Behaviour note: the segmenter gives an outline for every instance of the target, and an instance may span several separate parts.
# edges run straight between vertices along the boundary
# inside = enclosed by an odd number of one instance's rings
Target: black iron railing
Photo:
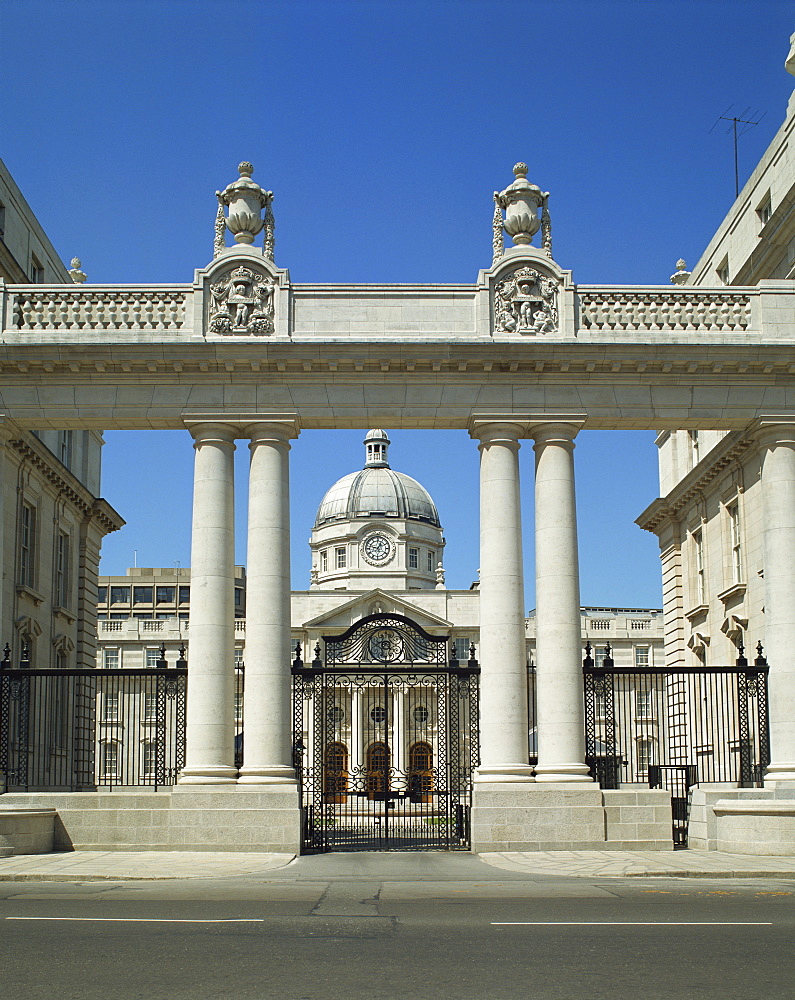
[[[159,666],[153,669],[34,669],[10,666],[7,660],[0,664],[0,781],[4,779],[6,791],[81,791],[102,788],[146,786],[156,788],[174,784],[185,762],[185,722],[187,687],[187,666],[183,658],[176,667]]]

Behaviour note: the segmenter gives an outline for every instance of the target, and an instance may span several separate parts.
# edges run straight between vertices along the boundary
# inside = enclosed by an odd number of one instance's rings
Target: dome
[[[422,485],[409,476],[390,469],[387,460],[388,435],[383,430],[370,430],[365,439],[366,465],[363,470],[344,476],[327,491],[318,509],[314,527],[318,528],[332,521],[372,516],[420,520],[440,528],[439,518],[434,502]]]

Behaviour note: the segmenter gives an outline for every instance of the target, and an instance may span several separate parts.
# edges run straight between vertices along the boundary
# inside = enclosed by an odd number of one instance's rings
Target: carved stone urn
[[[256,235],[262,230],[264,223],[261,214],[263,208],[267,208],[273,197],[272,192],[266,191],[259,185],[251,180],[253,165],[248,162],[241,162],[238,167],[240,176],[238,180],[228,185],[223,192],[215,192],[220,204],[228,206],[227,228],[234,234],[235,242],[243,244],[252,244]]]
[[[539,187],[528,182],[527,178],[528,166],[523,163],[517,163],[513,169],[516,180],[503,191],[495,194],[495,199],[500,207],[505,210],[506,215],[504,223],[505,232],[512,238],[515,245],[530,245],[533,236],[542,225],[537,211],[543,205],[544,195]]]

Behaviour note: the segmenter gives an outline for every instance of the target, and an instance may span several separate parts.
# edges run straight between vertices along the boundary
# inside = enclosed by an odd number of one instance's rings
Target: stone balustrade
[[[3,338],[6,343],[75,339],[83,341],[107,339],[108,335],[126,342],[181,341],[194,337],[223,340],[226,334],[210,333],[205,317],[207,292],[199,285],[147,286],[4,286],[0,282],[0,305],[5,291]],[[496,332],[483,298],[486,290],[478,286],[329,286],[320,292],[317,286],[291,285],[277,293],[286,297],[281,312],[290,319],[277,329],[296,341],[402,338],[450,338],[463,341],[489,336],[502,340],[528,339],[520,334]],[[777,325],[778,320],[757,306],[765,288],[708,289],[659,286],[623,287],[578,286],[573,293],[574,322],[565,327],[571,332],[539,334],[532,339],[541,342],[575,337],[626,340],[640,334],[725,335],[761,332],[762,323]],[[788,295],[779,308],[791,308],[792,300]]]
[[[591,331],[687,331],[744,332],[751,327],[751,307],[752,293],[747,290],[738,291],[645,289],[608,289],[578,289],[580,328]]]
[[[186,326],[187,302],[192,296],[192,289],[184,287],[162,287],[146,288],[133,286],[115,287],[71,287],[56,286],[47,288],[22,288],[11,291],[9,312],[11,319],[11,328],[21,332],[56,331],[90,331],[103,333],[146,332],[181,332]]]

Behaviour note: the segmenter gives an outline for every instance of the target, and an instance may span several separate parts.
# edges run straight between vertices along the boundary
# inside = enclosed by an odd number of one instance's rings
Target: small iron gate
[[[469,849],[472,773],[478,762],[478,664],[472,647],[468,662],[447,657],[448,637],[435,637],[401,615],[377,614],[361,620],[340,636],[324,636],[325,658],[317,644],[312,664],[303,664],[298,646],[293,667],[294,744],[302,798],[302,851],[320,851]]]
[[[586,756],[592,775],[605,790],[640,783],[672,790],[673,836],[675,847],[686,847],[690,788],[697,783],[722,783],[742,787],[762,786],[764,770],[770,761],[767,690],[768,666],[760,644],[755,662],[749,663],[741,651],[735,666],[700,666],[658,670],[615,667],[608,644],[602,664],[595,666],[588,643],[583,664],[585,702]]]

